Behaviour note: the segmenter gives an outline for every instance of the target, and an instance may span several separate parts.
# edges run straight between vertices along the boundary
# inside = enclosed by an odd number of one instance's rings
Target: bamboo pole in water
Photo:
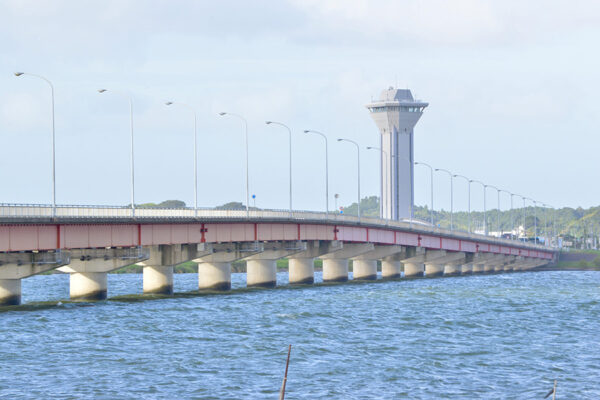
[[[290,357],[291,349],[291,343],[288,348],[288,352],[284,377],[282,385],[280,392],[279,400],[284,400],[285,395],[285,391],[287,379],[288,369]]]

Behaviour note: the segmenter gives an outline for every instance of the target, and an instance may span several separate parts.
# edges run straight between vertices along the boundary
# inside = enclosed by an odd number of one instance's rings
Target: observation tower
[[[414,151],[413,131],[414,127],[419,120],[428,103],[413,99],[410,89],[396,89],[392,87],[381,92],[380,99],[366,105],[372,117],[380,131],[381,166],[380,183],[381,191],[380,202],[381,216],[386,219],[399,220],[411,217],[414,200]]]

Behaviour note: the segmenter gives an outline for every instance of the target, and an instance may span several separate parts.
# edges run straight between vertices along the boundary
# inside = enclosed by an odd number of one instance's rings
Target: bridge
[[[190,261],[198,262],[198,290],[229,290],[231,286],[231,263],[240,260],[247,261],[247,287],[273,288],[276,284],[276,261],[286,257],[289,261],[289,285],[314,285],[314,260],[323,259],[323,282],[343,282],[349,279],[349,260],[353,260],[353,280],[377,280],[380,261],[382,279],[403,279],[523,271],[552,262],[556,254],[556,249],[537,244],[440,228],[417,221],[393,220],[304,211],[259,210],[175,209],[153,209],[120,207],[88,206],[18,205],[0,204],[0,305],[15,305],[21,303],[21,280],[53,269],[70,274],[70,297],[74,300],[100,300],[108,297],[107,273],[125,266],[134,264],[143,265],[143,293],[173,294],[173,266]]]
[[[357,217],[326,212],[296,211],[292,209],[291,129],[281,122],[269,121],[265,123],[287,129],[290,139],[290,210],[250,210],[247,122],[242,116],[224,112],[218,114],[241,119],[244,127],[246,152],[246,210],[197,209],[198,186],[196,114],[193,107],[169,101],[165,105],[180,104],[194,111],[194,208],[166,209],[136,208],[135,196],[133,100],[129,94],[131,142],[131,207],[83,206],[56,205],[55,142],[54,122],[52,126],[52,205],[0,204],[0,305],[21,304],[21,279],[56,269],[70,275],[70,295],[71,299],[92,300],[104,299],[108,296],[107,273],[131,264],[143,265],[143,293],[173,294],[173,266],[190,261],[198,263],[198,290],[229,290],[231,286],[231,262],[242,260],[247,264],[247,286],[271,288],[276,285],[276,261],[286,257],[289,261],[289,284],[314,284],[314,259],[323,259],[323,282],[341,282],[349,280],[349,263],[351,259],[354,280],[377,280],[380,262],[382,279],[433,277],[498,272],[522,271],[549,263],[555,256],[555,249],[537,244],[537,224],[535,228],[535,244],[488,236],[485,222],[485,235],[435,227],[432,218],[429,224],[414,220],[414,165],[422,164],[429,167],[433,186],[433,168],[427,164],[414,161],[414,127],[429,103],[414,99],[410,90],[389,88],[367,107],[380,132],[380,147],[366,147],[380,152],[380,218],[360,218],[360,145],[353,140],[341,138],[336,140],[354,144],[357,152]],[[326,211],[329,207],[328,183],[327,135],[306,129],[325,138]],[[487,187],[498,190],[498,208],[501,189],[441,170],[469,181],[469,201],[471,183],[483,184],[484,191],[484,221]],[[43,79],[50,87],[54,105],[53,84],[42,76],[16,71],[16,77],[27,75]],[[433,212],[433,187],[431,193]]]

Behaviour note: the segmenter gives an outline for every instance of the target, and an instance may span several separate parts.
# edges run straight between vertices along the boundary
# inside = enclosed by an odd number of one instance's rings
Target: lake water
[[[235,290],[226,295],[184,296],[162,299],[55,304],[58,300],[68,298],[68,275],[36,276],[23,280],[23,302],[54,301],[51,305],[34,305],[0,313],[0,398],[130,399],[135,398],[160,399],[190,398],[203,399],[276,399],[283,375],[288,344],[293,344],[286,399],[443,399],[541,399],[558,379],[557,399],[599,399],[600,391],[600,273],[557,271],[431,279],[262,290]],[[109,275],[109,296],[141,293],[142,275]],[[198,282],[196,274],[175,275],[176,292],[194,291]],[[244,287],[245,274],[234,274],[233,287]],[[279,274],[280,284],[286,284],[287,274]]]

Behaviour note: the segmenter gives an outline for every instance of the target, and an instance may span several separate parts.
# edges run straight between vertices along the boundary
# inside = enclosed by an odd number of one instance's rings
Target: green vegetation
[[[153,203],[145,203],[137,205],[135,206],[138,208],[184,208],[186,207],[186,203],[182,201],[178,200],[167,200],[157,204]]]
[[[555,210],[546,208],[529,206],[525,208],[514,208],[512,212],[508,210],[500,210],[500,230],[506,232],[513,230],[513,220],[515,227],[525,224],[528,236],[533,237],[535,224],[537,220],[538,235],[543,235],[544,224],[546,223],[550,235],[553,220],[554,220],[557,232],[567,240],[574,240],[583,236],[587,237],[600,235],[600,206],[587,209],[579,208],[575,209],[567,207]],[[379,200],[377,196],[371,196],[361,199],[361,215],[367,217],[379,217]],[[469,223],[469,212],[461,211],[453,214],[454,229],[467,231]],[[450,228],[450,211],[443,210],[434,210],[433,215],[434,224],[444,228]],[[492,209],[487,211],[486,217],[489,231],[497,231],[498,209]],[[414,206],[415,218],[429,222],[431,215],[428,206]],[[483,211],[471,211],[472,229],[483,230]],[[355,202],[344,208],[344,215],[357,215],[357,203]]]

